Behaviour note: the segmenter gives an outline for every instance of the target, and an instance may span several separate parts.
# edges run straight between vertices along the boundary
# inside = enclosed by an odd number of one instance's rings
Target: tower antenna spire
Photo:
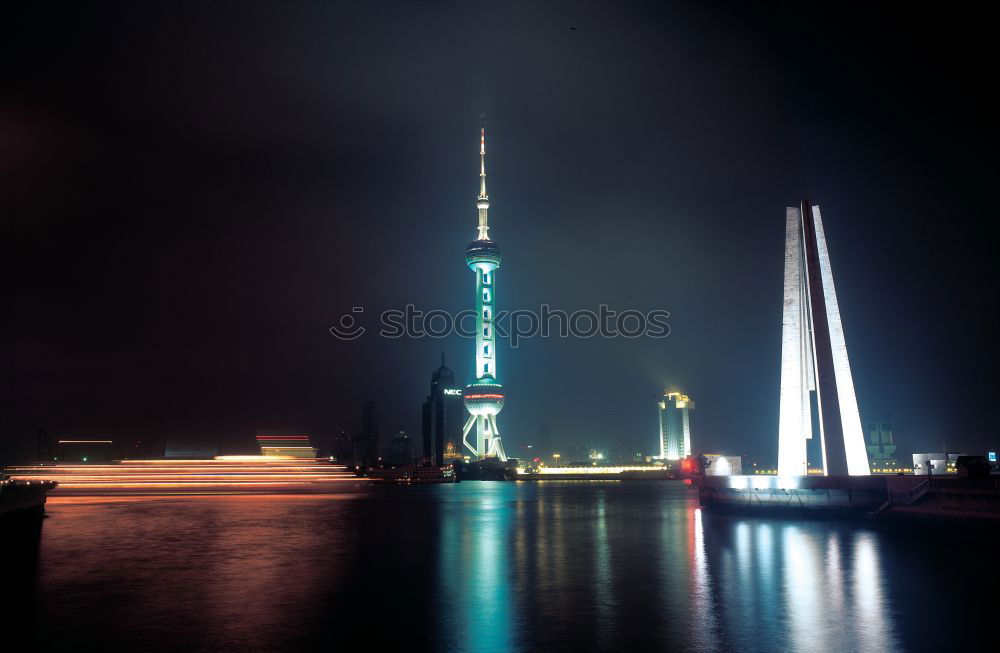
[[[483,240],[489,239],[488,230],[488,215],[489,201],[486,189],[485,156],[485,114],[481,114],[481,132],[480,155],[481,159],[480,182],[480,191],[477,200],[477,206],[479,214],[478,231],[478,239]]]
[[[481,180],[479,197],[483,198],[487,197],[485,181],[485,114],[481,114],[481,145],[480,149],[481,161],[481,171],[480,176]]]

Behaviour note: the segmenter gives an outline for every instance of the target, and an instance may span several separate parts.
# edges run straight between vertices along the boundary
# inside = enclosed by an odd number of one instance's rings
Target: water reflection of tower
[[[467,265],[476,275],[476,288],[477,326],[475,360],[475,381],[466,387],[464,397],[465,406],[470,414],[463,430],[463,445],[479,459],[494,457],[506,461],[495,417],[503,407],[505,397],[502,386],[497,379],[497,354],[494,325],[496,300],[495,289],[495,272],[502,262],[498,245],[489,238],[488,213],[489,201],[486,189],[485,160],[485,129],[483,124],[481,131],[481,158],[480,191],[477,201],[479,218],[477,239],[467,247],[465,256]],[[477,427],[475,445],[468,443],[467,437],[473,426]]]
[[[423,403],[422,418],[423,452],[424,459],[434,465],[441,465],[445,463],[445,454],[449,442],[455,444],[462,440],[462,427],[466,412],[463,403],[461,389],[455,385],[454,373],[445,366],[444,354],[442,351],[440,367],[432,373],[430,394]]]

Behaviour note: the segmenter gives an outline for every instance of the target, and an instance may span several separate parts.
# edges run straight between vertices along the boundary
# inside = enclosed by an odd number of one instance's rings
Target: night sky
[[[365,399],[380,404],[383,442],[401,428],[419,438],[420,408],[442,348],[461,383],[472,380],[472,342],[461,338],[384,340],[374,334],[378,312],[406,305],[457,312],[473,305],[475,283],[462,252],[475,235],[479,114],[486,113],[491,234],[505,253],[497,284],[500,308],[668,309],[672,333],[667,339],[534,339],[500,351],[499,370],[509,398],[498,420],[508,454],[522,455],[526,444],[612,446],[656,452],[656,394],[667,386],[693,396],[695,449],[776,458],[785,207],[807,197],[822,207],[862,417],[892,419],[900,452],[996,448],[993,372],[1000,361],[996,342],[997,168],[995,157],[995,38],[985,17],[907,5],[875,14],[863,3],[752,9],[741,3],[211,3],[30,3],[4,9],[0,98],[0,180],[8,286],[1,462],[34,456],[37,427],[56,437],[108,437],[117,441],[191,439],[249,451],[256,428],[308,430],[322,443],[338,430],[357,428]],[[353,342],[338,341],[326,330],[354,306],[363,306],[368,334]]]

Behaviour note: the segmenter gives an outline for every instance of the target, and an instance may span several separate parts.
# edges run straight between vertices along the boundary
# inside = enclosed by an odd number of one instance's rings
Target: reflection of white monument
[[[813,437],[812,393],[815,391],[823,469],[826,475],[868,475],[870,471],[829,257],[819,208],[803,201],[800,207],[788,207],[786,213],[786,229],[778,467],[779,476],[801,476],[807,473],[807,441]]]

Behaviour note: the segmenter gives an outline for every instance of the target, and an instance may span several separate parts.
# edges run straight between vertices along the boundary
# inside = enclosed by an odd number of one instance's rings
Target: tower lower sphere
[[[466,387],[463,396],[466,408],[470,415],[465,427],[463,439],[467,448],[476,452],[477,458],[496,457],[506,461],[495,416],[502,410],[505,398],[502,385],[487,379],[481,379]],[[474,425],[476,429],[476,438],[474,446],[468,442],[468,435]]]

